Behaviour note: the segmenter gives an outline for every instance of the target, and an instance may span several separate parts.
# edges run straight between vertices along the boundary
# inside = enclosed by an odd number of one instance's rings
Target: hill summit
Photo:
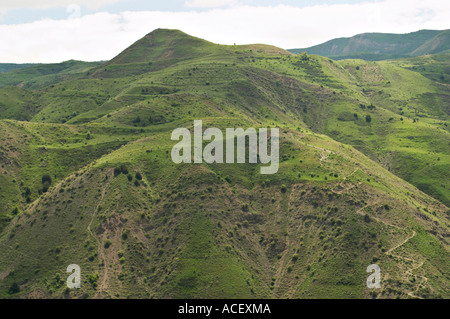
[[[179,30],[163,29],[156,29],[139,40],[129,47],[108,63],[109,64],[120,64],[144,62],[172,59],[186,59],[194,57],[200,57],[208,53],[204,48],[210,48],[214,46],[214,44],[209,42],[189,35]]]
[[[191,36],[179,30],[169,29],[156,29],[145,36],[133,44],[111,60],[95,68],[91,72],[93,77],[108,77],[136,75],[163,69],[175,64],[197,59],[201,59],[207,57],[212,60],[221,59],[230,55],[241,54],[247,55],[251,52],[260,54],[279,55],[291,55],[293,54],[280,48],[274,46],[262,44],[238,45],[223,45],[215,44],[199,38]]]

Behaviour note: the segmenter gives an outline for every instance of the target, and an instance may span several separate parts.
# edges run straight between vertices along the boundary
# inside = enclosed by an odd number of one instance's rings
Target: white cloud
[[[110,4],[127,0],[37,0],[2,0],[0,3],[0,11],[4,11],[3,12],[14,9],[31,8],[37,8],[42,9],[54,7],[63,7],[73,5],[86,6],[92,9],[100,8],[103,5]]]
[[[229,6],[233,6],[238,4],[238,0],[189,0],[185,1],[185,6],[189,7],[206,8],[213,8]]]
[[[233,44],[265,43],[285,48],[298,48],[318,44],[335,37],[350,36],[364,32],[379,32],[404,33],[424,29],[450,29],[450,1],[429,0],[425,2],[420,0],[386,0],[379,2],[372,2],[356,4],[324,5],[299,8],[286,6],[264,7],[239,6],[220,9],[213,9],[203,12],[158,12],[154,11],[138,12],[124,12],[120,14],[99,13],[84,16],[74,20],[43,20],[27,24],[15,25],[0,25],[0,62],[57,62],[70,59],[89,60],[89,61],[110,59],[147,33],[157,28],[166,28],[179,29],[187,33],[216,43]]]

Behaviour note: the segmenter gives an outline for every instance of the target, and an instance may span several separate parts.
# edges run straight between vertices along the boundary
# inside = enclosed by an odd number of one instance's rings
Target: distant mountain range
[[[413,57],[429,54],[436,54],[450,49],[450,30],[445,30],[441,31],[435,30],[420,30],[420,31],[404,34],[374,33],[367,33],[359,34],[349,38],[337,38],[318,45],[307,48],[287,50],[293,53],[301,53],[306,52],[310,54],[315,54],[332,58],[337,60],[344,59],[352,59],[356,58],[373,61],[398,58]]]

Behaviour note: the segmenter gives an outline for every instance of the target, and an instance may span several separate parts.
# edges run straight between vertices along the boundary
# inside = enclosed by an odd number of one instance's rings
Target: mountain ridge
[[[302,49],[292,49],[287,50],[296,54],[306,52],[336,59],[359,58],[369,60],[381,60],[397,58],[413,57],[428,54],[436,54],[450,49],[450,30],[422,30],[405,34],[377,33],[364,33],[346,38],[338,38],[330,40],[318,45]]]

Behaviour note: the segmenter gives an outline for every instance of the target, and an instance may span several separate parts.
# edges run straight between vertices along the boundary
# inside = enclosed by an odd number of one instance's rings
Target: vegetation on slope
[[[4,115],[0,121],[0,213],[3,228],[0,239],[0,297],[35,297],[58,298],[175,298],[179,297],[300,298],[330,297],[343,298],[411,298],[448,297],[448,199],[448,88],[410,69],[416,59],[373,63],[358,60],[334,61],[304,54],[297,55],[269,46],[219,46],[173,30],[156,30],[108,63],[35,88],[4,87]],[[281,132],[280,169],[276,175],[259,175],[259,164],[174,164],[170,158],[172,130],[179,127],[192,128],[194,119],[202,119],[205,127],[279,127]],[[384,288],[375,292],[366,288],[366,267],[373,262],[382,265]],[[82,267],[82,289],[70,290],[65,287],[66,267],[75,263]],[[392,172],[414,184],[416,188]]]

